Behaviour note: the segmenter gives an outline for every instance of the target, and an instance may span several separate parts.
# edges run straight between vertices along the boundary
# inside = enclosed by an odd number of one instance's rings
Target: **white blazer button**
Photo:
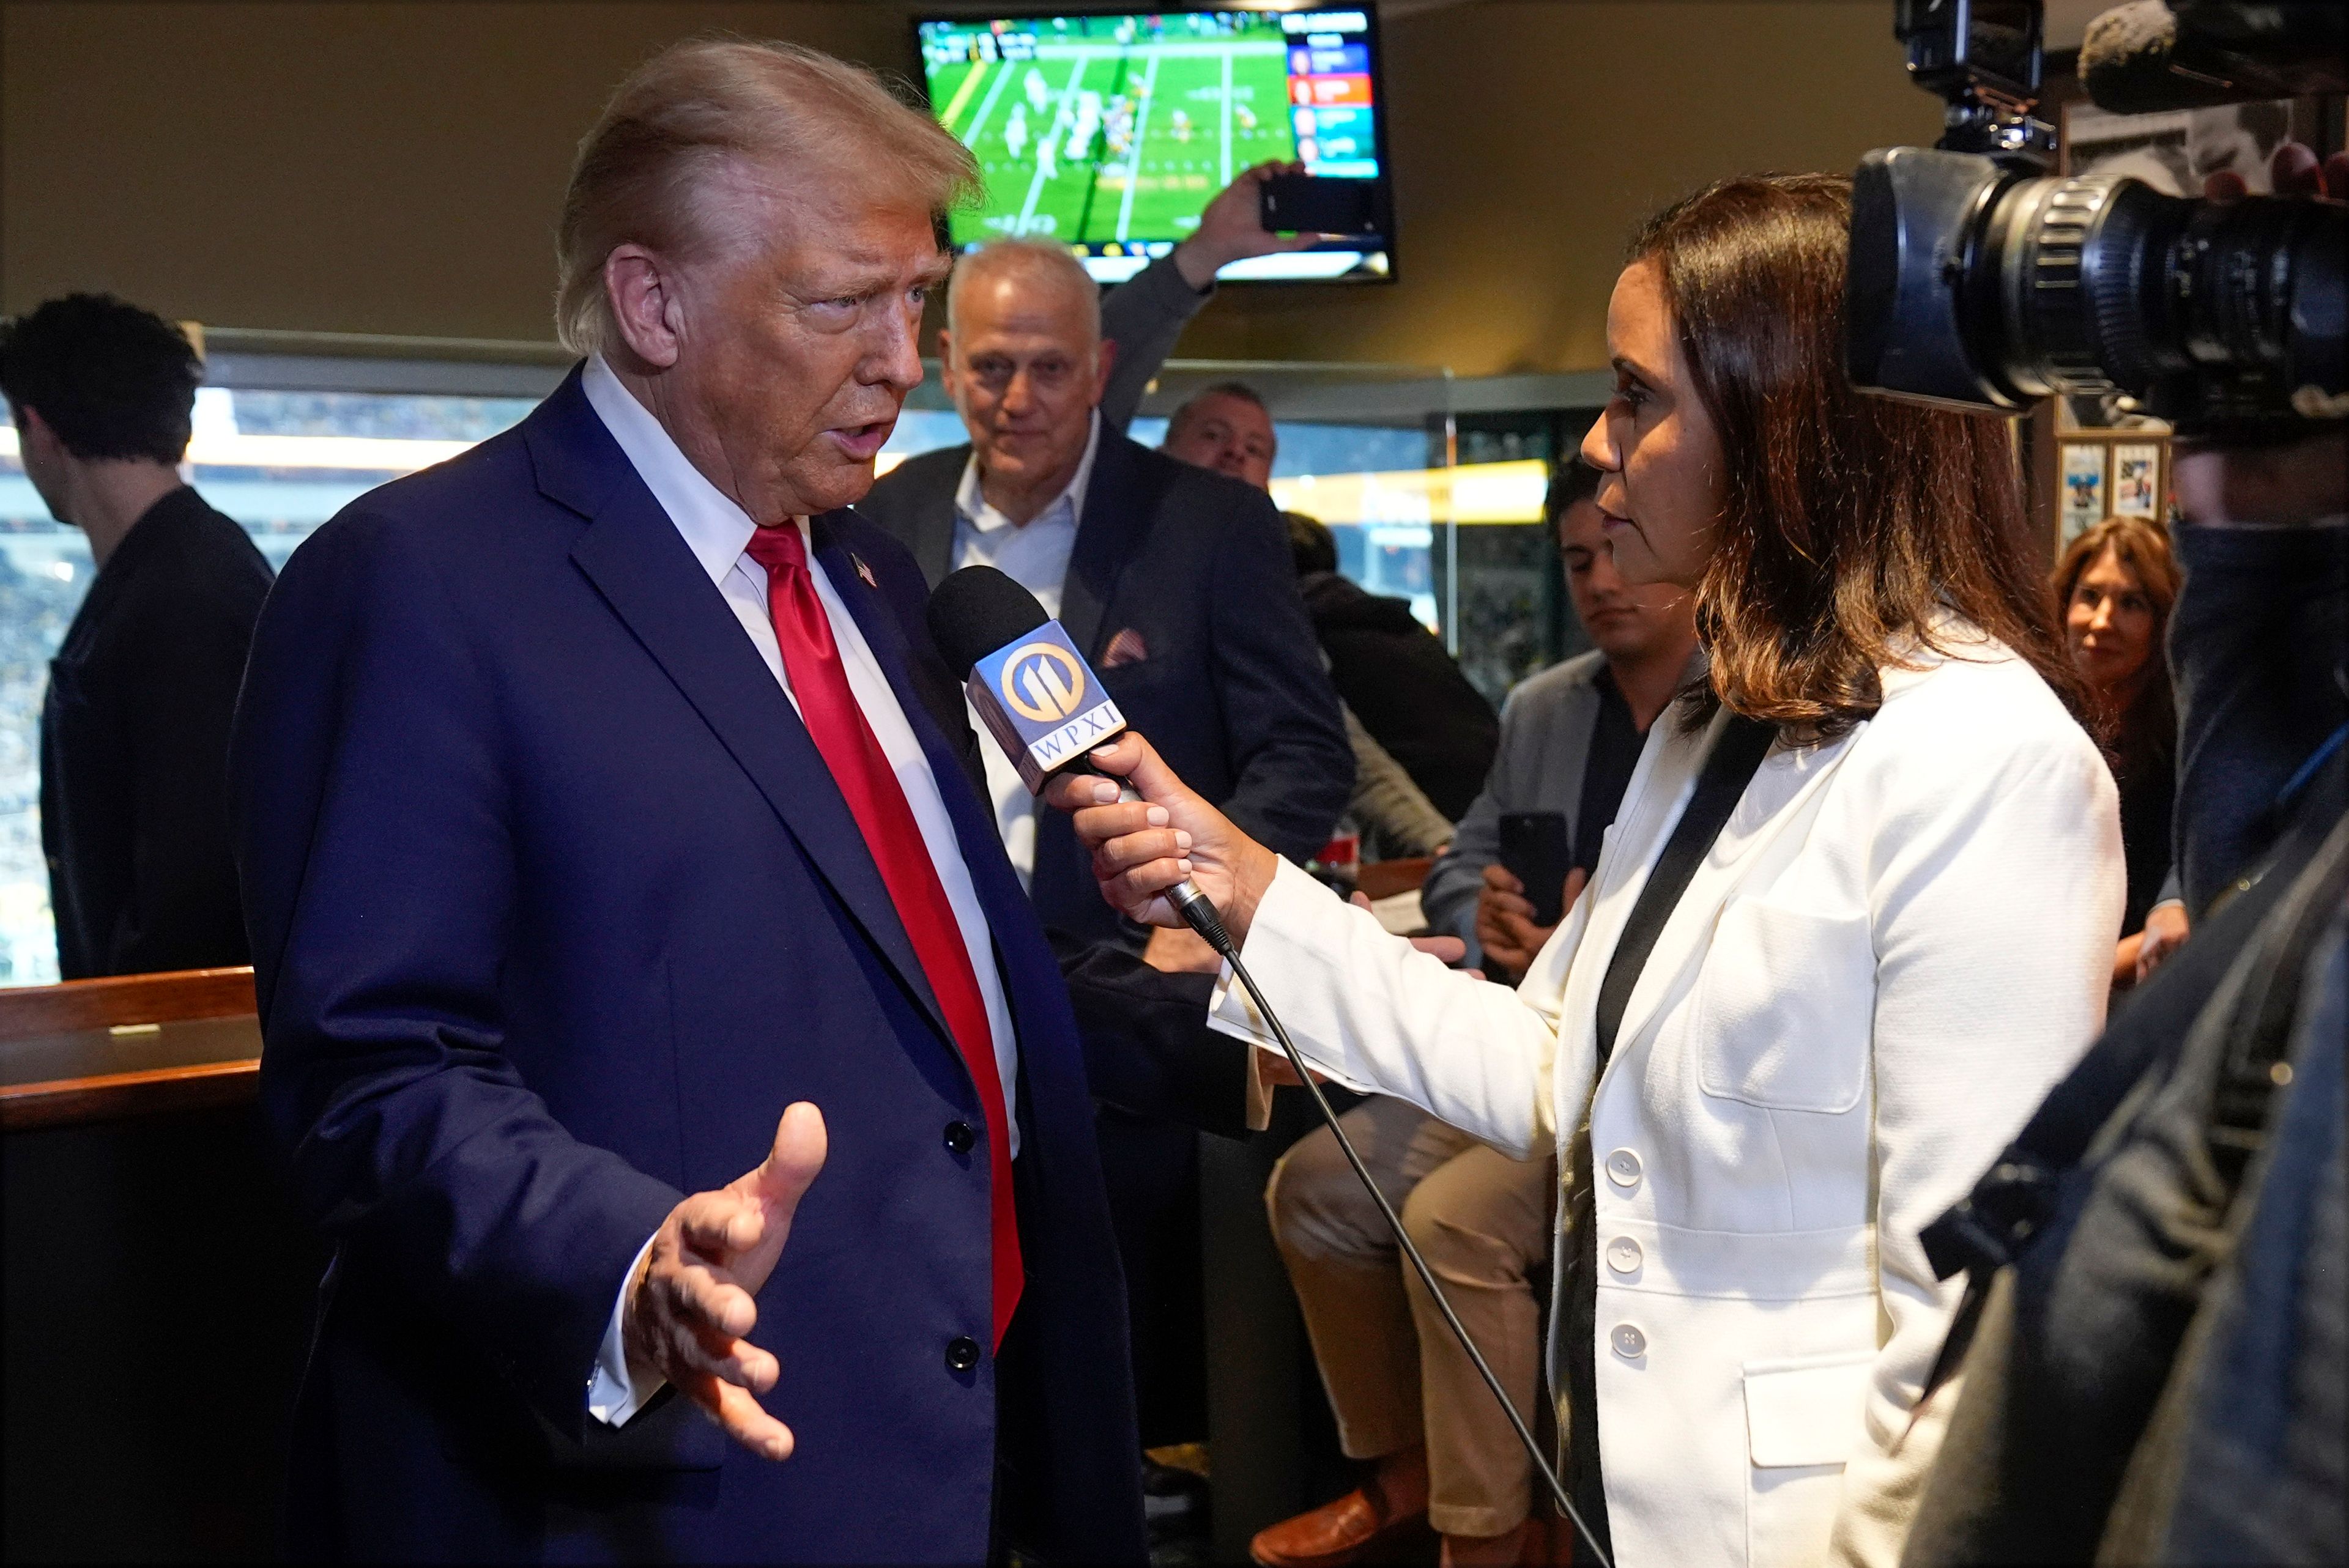
[[[1636,1359],[1643,1356],[1646,1348],[1645,1336],[1638,1327],[1630,1324],[1619,1324],[1611,1330],[1610,1342],[1616,1352],[1626,1358]]]
[[[1636,1188],[1641,1179],[1641,1162],[1635,1151],[1627,1148],[1619,1148],[1608,1154],[1604,1166],[1611,1182],[1628,1191]]]
[[[1615,1272],[1627,1275],[1637,1272],[1642,1262],[1642,1250],[1635,1239],[1627,1235],[1616,1237],[1608,1246],[1607,1256],[1609,1265]]]

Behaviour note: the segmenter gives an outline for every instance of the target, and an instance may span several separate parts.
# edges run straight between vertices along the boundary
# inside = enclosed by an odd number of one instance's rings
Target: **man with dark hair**
[[[230,844],[225,790],[229,729],[254,626],[273,576],[267,562],[237,524],[205,503],[179,476],[202,366],[184,335],[160,317],[109,296],[74,294],[0,327],[0,374],[27,477],[54,517],[86,532],[98,573],[53,664],[42,727],[41,820],[64,979],[242,964],[249,960]]]
[[[1534,1561],[1544,1547],[1539,1522],[1530,1517],[1533,1479],[1499,1411],[1425,1295],[1402,1269],[1392,1236],[1328,1132],[1315,1130],[1285,1154],[1266,1192],[1275,1235],[1300,1303],[1347,1455],[1371,1464],[1363,1487],[1267,1529],[1251,1542],[1253,1561],[1268,1568],[1308,1568],[1363,1559],[1423,1516],[1444,1538],[1444,1561]],[[1509,695],[1490,772],[1421,891],[1429,929],[1481,942],[1487,970],[1522,974],[1551,930],[1533,923],[1529,891],[1500,863],[1500,818],[1511,812],[1557,811],[1567,819],[1574,870],[1559,892],[1570,904],[1617,810],[1644,736],[1680,686],[1701,671],[1691,597],[1671,586],[1628,587],[1616,573],[1595,500],[1599,474],[1577,457],[1555,472],[1544,511],[1559,543],[1570,596],[1596,648],[1529,678]],[[1397,1098],[1368,1096],[1340,1118],[1432,1268],[1457,1287],[1455,1306],[1525,1411],[1534,1408],[1540,1320],[1532,1284],[1548,1253],[1557,1177],[1550,1161],[1513,1161]]]
[[[1430,928],[1470,939],[1470,952],[1489,968],[1521,974],[1553,929],[1534,923],[1532,895],[1500,861],[1499,819],[1509,813],[1555,811],[1566,818],[1571,865],[1587,875],[1594,869],[1604,830],[1612,820],[1650,726],[1680,689],[1701,673],[1692,596],[1671,587],[1628,585],[1617,573],[1596,501],[1599,473],[1576,456],[1556,469],[1544,512],[1558,545],[1568,594],[1593,649],[1520,682],[1505,703],[1496,758],[1452,847],[1432,871],[1421,896]]]
[[[1179,407],[1170,418],[1160,449],[1185,461],[1237,478],[1257,489],[1268,489],[1278,446],[1273,420],[1260,395],[1243,382],[1223,381],[1201,389]]]

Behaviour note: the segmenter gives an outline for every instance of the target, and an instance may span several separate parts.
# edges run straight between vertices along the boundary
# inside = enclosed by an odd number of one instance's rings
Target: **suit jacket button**
[[[967,1336],[958,1336],[949,1341],[946,1348],[945,1360],[949,1370],[956,1373],[968,1372],[977,1366],[980,1356],[980,1347],[976,1340]]]
[[[968,1153],[975,1145],[975,1132],[970,1125],[961,1119],[947,1123],[944,1130],[944,1141],[946,1148],[953,1153],[958,1155]]]

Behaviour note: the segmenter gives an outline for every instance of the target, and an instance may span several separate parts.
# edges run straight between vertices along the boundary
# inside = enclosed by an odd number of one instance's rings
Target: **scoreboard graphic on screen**
[[[959,250],[1013,235],[1066,243],[1102,281],[1117,281],[1167,253],[1197,226],[1200,210],[1240,171],[1268,160],[1301,161],[1311,175],[1385,183],[1374,22],[1366,5],[1276,12],[1233,10],[923,19],[916,26],[932,108],[943,125],[974,150],[988,187],[983,203],[950,217],[952,239]],[[1235,263],[1221,273],[1227,279],[1376,279],[1392,275],[1392,235],[1363,235],[1296,253]]]

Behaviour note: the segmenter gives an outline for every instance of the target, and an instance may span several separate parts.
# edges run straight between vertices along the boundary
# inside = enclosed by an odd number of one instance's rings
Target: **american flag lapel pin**
[[[860,557],[851,552],[851,560],[856,573],[868,587],[877,589],[877,583],[870,568]]]

